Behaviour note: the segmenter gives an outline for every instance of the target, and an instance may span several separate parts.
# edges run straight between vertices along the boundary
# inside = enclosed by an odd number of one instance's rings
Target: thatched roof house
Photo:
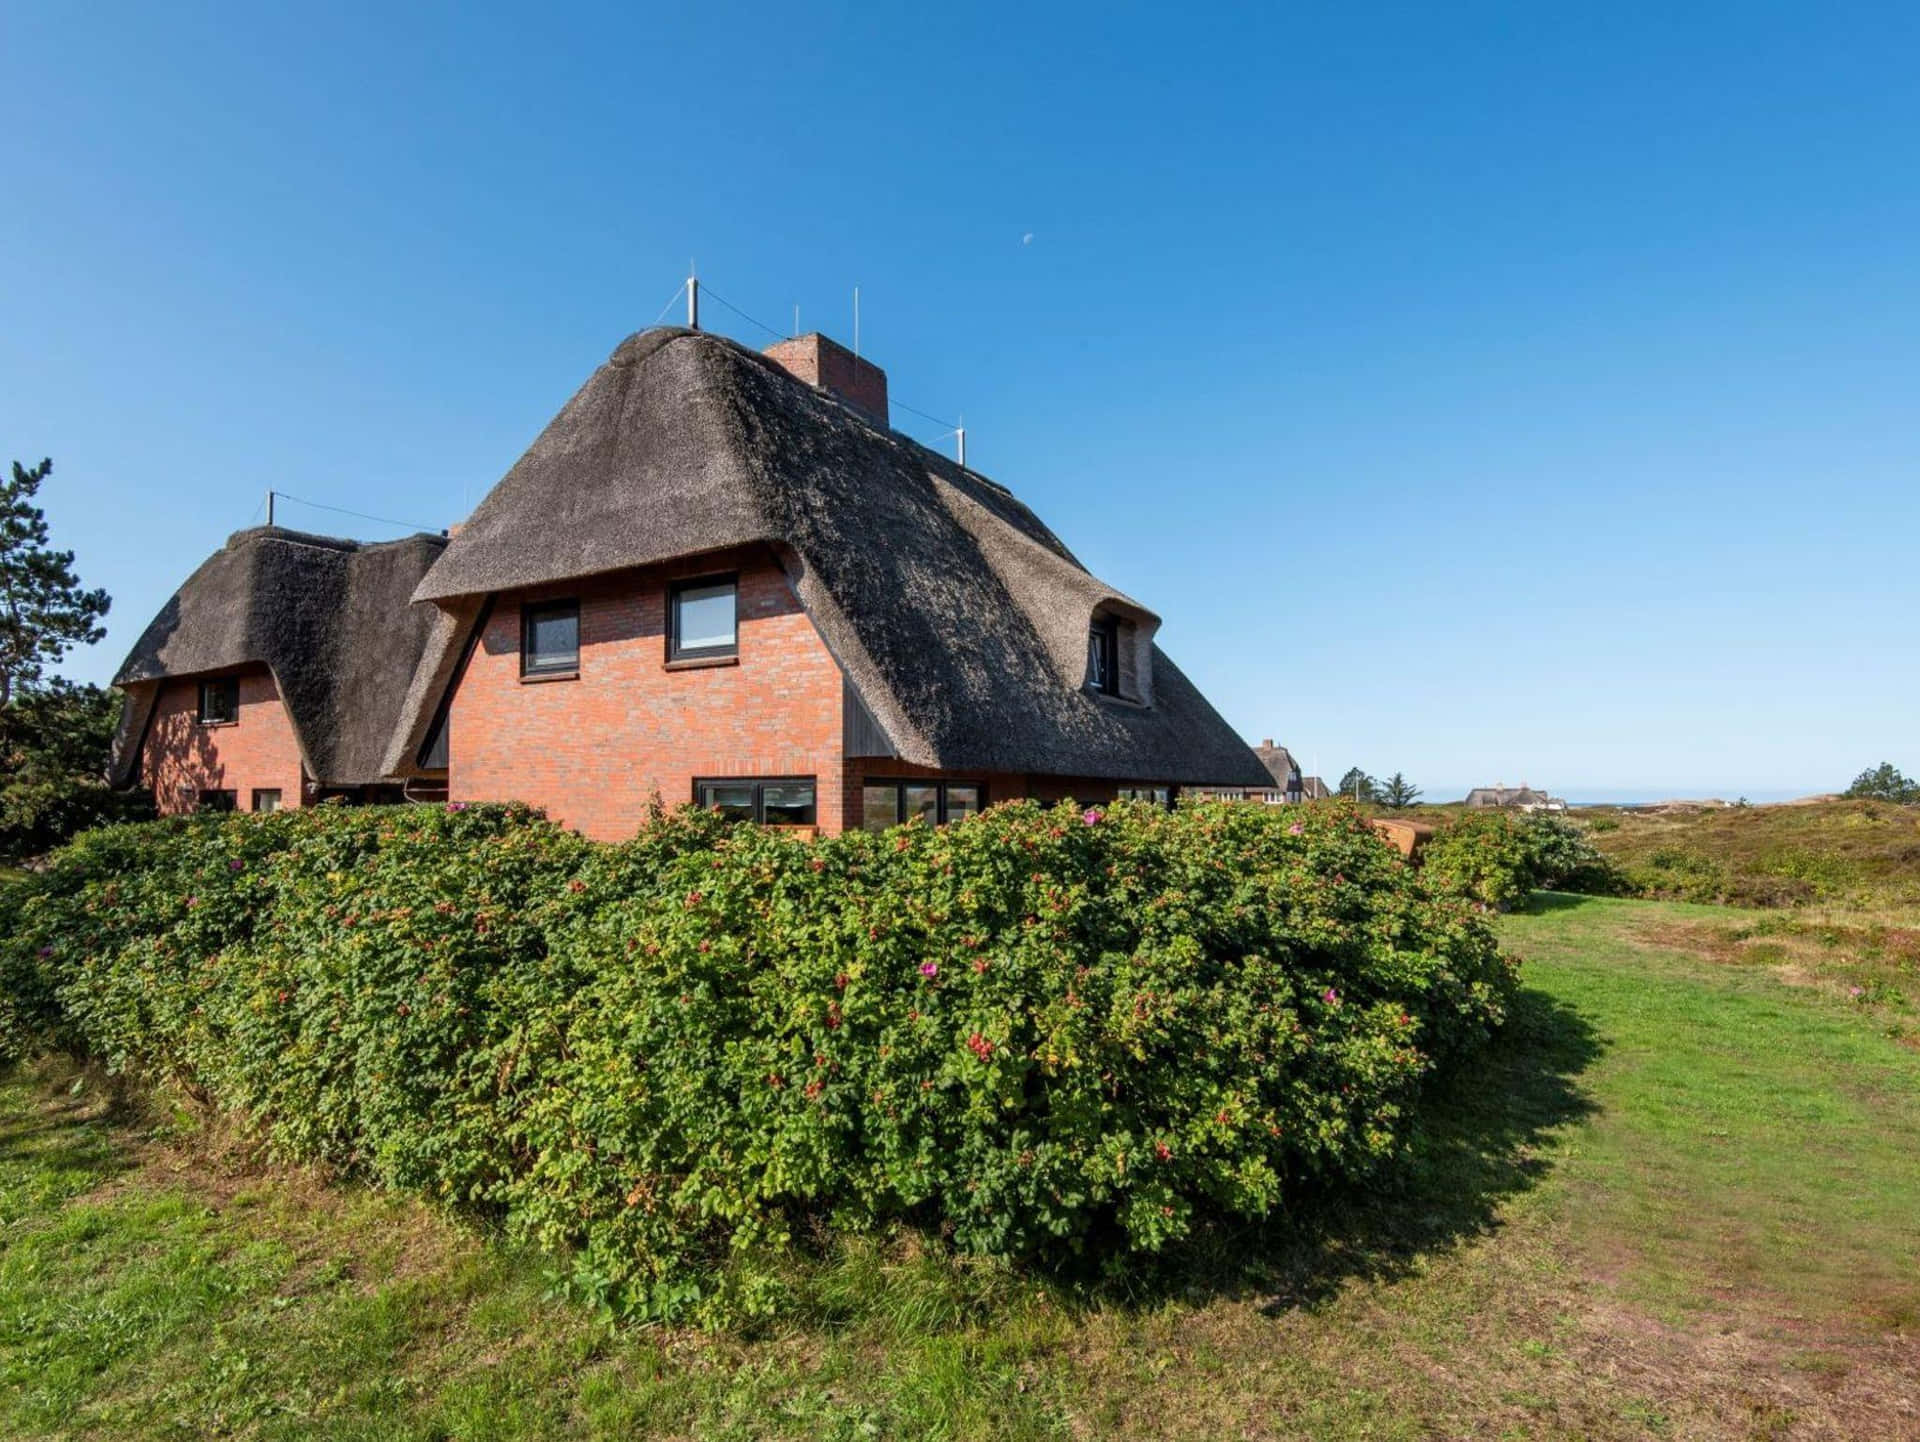
[[[391,774],[386,760],[401,708],[436,620],[429,608],[411,606],[411,593],[442,553],[446,538],[422,533],[387,543],[360,543],[265,526],[236,533],[191,575],[139,637],[114,679],[127,698],[111,765],[115,784],[131,784],[158,696],[166,682],[266,668],[285,707],[307,776],[321,788],[353,788],[381,782]]]
[[[1463,805],[1476,809],[1509,808],[1529,811],[1538,810],[1565,810],[1565,802],[1542,791],[1524,785],[1517,787],[1500,786],[1475,788],[1468,793]]]
[[[996,799],[1168,795],[1181,786],[1273,788],[1277,778],[1155,644],[1159,616],[1090,572],[1008,489],[888,429],[885,374],[822,336],[795,337],[764,355],[709,333],[663,327],[631,336],[599,367],[450,539],[424,535],[372,546],[271,528],[239,533],[194,573],[142,636],[116,679],[129,698],[114,763],[116,781],[146,780],[167,807],[300,804],[331,791],[524,800],[595,836],[630,834],[654,797],[825,830],[960,817]]]
[[[1006,488],[887,428],[870,410],[801,380],[776,361],[714,334],[660,327],[631,336],[598,369],[470,517],[415,594],[459,612],[491,594],[570,582],[750,545],[770,546],[848,683],[851,708],[872,721],[879,754],[928,768],[1244,785],[1271,783],[1265,767],[1153,641],[1158,615],[1088,572],[1054,534]],[[1119,685],[1108,694],[1087,685],[1089,621],[1108,617],[1116,632]],[[427,735],[428,695],[412,717],[416,745]],[[440,665],[459,644],[449,633]]]
[[[1272,739],[1265,739],[1254,751],[1271,777],[1275,789],[1284,800],[1291,802],[1303,799],[1303,779],[1301,768],[1286,747],[1276,745]]]

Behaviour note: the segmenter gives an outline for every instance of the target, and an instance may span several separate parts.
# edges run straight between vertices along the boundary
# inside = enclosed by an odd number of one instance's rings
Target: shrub
[[[321,1162],[500,1217],[509,1232],[572,1255],[571,1285],[628,1316],[719,1318],[773,1307],[770,1260],[815,1222],[853,1229],[904,1222],[998,1257],[1111,1265],[1177,1241],[1209,1217],[1263,1217],[1299,1185],[1370,1176],[1401,1153],[1410,1098],[1429,1072],[1480,1045],[1503,1017],[1513,978],[1482,923],[1456,900],[1430,891],[1350,808],[1043,809],[1029,802],[935,831],[921,825],[810,843],[688,811],[659,819],[630,844],[595,846],[516,808],[306,810],[117,828],[85,836],[7,898],[0,965],[30,978],[20,1029],[241,1115],[273,1156]]]
[[[1557,814],[1478,811],[1463,814],[1423,849],[1422,867],[1430,887],[1503,911],[1523,902],[1533,889],[1544,888],[1592,894],[1618,895],[1630,888],[1626,877],[1594,844],[1587,828],[1579,821]]]

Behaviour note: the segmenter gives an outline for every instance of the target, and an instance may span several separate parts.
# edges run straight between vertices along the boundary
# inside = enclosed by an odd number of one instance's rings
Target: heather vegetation
[[[1584,812],[1595,844],[1622,873],[1632,894],[1648,897],[1760,907],[1840,907],[1898,912],[1920,906],[1920,805],[1844,798],[1784,805],[1735,807],[1668,807],[1651,810],[1607,808]]]
[[[319,1164],[483,1218],[556,1257],[562,1289],[615,1316],[731,1322],[780,1312],[793,1248],[904,1226],[937,1247],[1108,1282],[1223,1227],[1270,1219],[1315,1189],[1393,1177],[1408,1155],[1412,1109],[1431,1080],[1484,1047],[1511,1007],[1515,977],[1476,910],[1408,868],[1349,808],[1044,809],[1021,803],[956,826],[805,843],[691,812],[662,817],[625,846],[588,844],[520,808],[393,808],[189,818],[91,831],[0,896],[0,1035],[11,1054],[54,1050],[94,1060],[120,1079],[226,1119],[269,1159]]]

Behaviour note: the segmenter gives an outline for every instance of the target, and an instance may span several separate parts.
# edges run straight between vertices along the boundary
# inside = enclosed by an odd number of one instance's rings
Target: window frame
[[[669,664],[680,662],[715,662],[738,658],[740,633],[740,596],[739,573],[733,570],[673,580],[668,584],[666,607],[666,659]],[[680,644],[681,599],[687,591],[720,586],[730,587],[733,601],[733,643],[719,646],[685,647]]]
[[[1119,657],[1120,625],[1118,619],[1110,615],[1096,614],[1089,621],[1088,686],[1098,694],[1117,697],[1121,694]],[[1097,646],[1101,673],[1096,676],[1094,669],[1094,659]]]
[[[195,812],[207,811],[223,813],[233,813],[238,811],[239,792],[234,788],[196,788]],[[225,802],[217,802],[210,804],[210,798],[226,797]]]
[[[752,818],[743,818],[755,825],[798,828],[804,826],[816,828],[819,824],[819,788],[816,774],[760,777],[699,776],[692,780],[692,797],[694,805],[702,810],[709,809],[702,799],[702,788],[710,786],[751,787],[753,795]],[[812,789],[814,820],[805,822],[770,822],[766,821],[765,798],[766,787],[805,786]]]
[[[559,597],[540,601],[523,602],[520,607],[520,675],[523,680],[567,679],[579,676],[581,644],[581,606],[577,597]],[[536,618],[571,611],[574,623],[575,643],[570,661],[535,662],[533,648],[533,629]]]
[[[250,803],[250,811],[255,814],[270,814],[283,809],[283,789],[276,787],[271,788],[251,788]],[[261,803],[262,797],[269,795],[274,798],[274,804],[263,813]]]
[[[221,726],[239,724],[239,677],[234,675],[201,679],[198,686],[196,717],[197,723],[202,726]],[[214,688],[231,697],[230,714],[223,716],[209,716],[208,699]]]
[[[988,787],[984,781],[961,778],[956,779],[874,776],[861,778],[862,811],[861,830],[872,830],[867,826],[866,791],[885,788],[894,794],[894,818],[884,829],[906,824],[905,793],[908,787],[934,788],[937,794],[935,826],[951,825],[949,794],[950,787],[970,787],[977,795],[976,809],[968,815],[979,815],[990,806]]]

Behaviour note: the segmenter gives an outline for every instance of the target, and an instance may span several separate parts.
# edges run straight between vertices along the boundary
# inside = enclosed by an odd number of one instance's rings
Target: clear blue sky
[[[47,504],[59,539],[116,599],[109,638],[68,670],[102,681],[179,579],[254,513],[265,489],[442,526],[474,504],[620,337],[653,321],[693,258],[716,292],[768,323],[850,335],[852,287],[862,288],[862,348],[888,370],[895,400],[968,423],[971,461],[1028,500],[1094,570],[1163,614],[1162,643],[1247,738],[1278,737],[1323,771],[1400,769],[1438,798],[1501,779],[1569,793],[1780,795],[1835,787],[1882,757],[1920,769],[1920,263],[1920,9],[1896,4],[1512,4],[1172,8],[727,6],[319,7],[1,4],[0,441],[15,458],[55,457]],[[285,521],[373,537],[391,530],[289,506]],[[712,303],[705,319],[746,341],[766,338]]]

